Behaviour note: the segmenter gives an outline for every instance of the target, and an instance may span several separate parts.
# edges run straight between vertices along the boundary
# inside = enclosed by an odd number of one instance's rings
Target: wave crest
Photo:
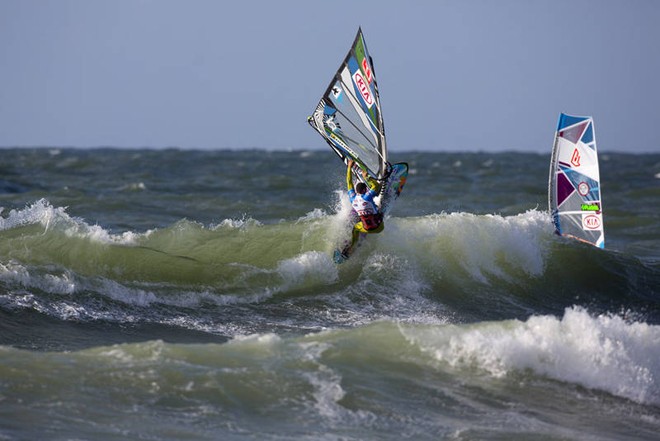
[[[567,309],[561,319],[551,316],[532,316],[526,321],[495,322],[425,329],[408,329],[403,331],[409,340],[435,359],[457,369],[476,368],[496,377],[502,377],[516,371],[529,370],[556,380],[580,384],[588,388],[601,390],[642,403],[660,404],[660,384],[656,383],[660,375],[660,327],[638,322],[629,323],[619,316],[605,315],[591,316],[584,308],[573,307]]]

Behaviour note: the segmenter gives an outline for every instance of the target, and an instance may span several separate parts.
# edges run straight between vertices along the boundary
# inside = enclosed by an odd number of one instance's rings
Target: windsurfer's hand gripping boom
[[[360,174],[362,175],[363,179],[368,185],[369,189],[378,192],[380,185],[377,180],[370,176],[365,166],[358,161],[351,159],[347,160],[347,174],[346,179],[348,191],[353,189],[353,180],[352,171],[356,168],[353,166],[357,165],[360,169]]]

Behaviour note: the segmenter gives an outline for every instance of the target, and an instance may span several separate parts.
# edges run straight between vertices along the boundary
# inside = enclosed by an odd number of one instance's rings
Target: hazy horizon
[[[24,149],[45,150],[144,150],[152,151],[171,150],[198,152],[226,152],[254,151],[296,153],[327,151],[332,153],[324,142],[318,146],[294,148],[277,147],[212,147],[208,148],[190,147],[164,146],[92,146],[88,147],[80,146],[0,146],[0,150]],[[395,149],[390,151],[390,156],[395,157],[397,161],[406,159],[401,157],[407,153],[432,153],[455,154],[527,154],[543,156],[550,156],[552,149],[552,142],[550,142],[547,151],[535,150],[526,150],[504,149],[497,150],[467,149],[456,150],[448,149],[444,150],[422,149]],[[646,151],[634,152],[619,150],[603,150],[599,148],[602,160],[607,154],[640,155],[659,155],[660,151]]]

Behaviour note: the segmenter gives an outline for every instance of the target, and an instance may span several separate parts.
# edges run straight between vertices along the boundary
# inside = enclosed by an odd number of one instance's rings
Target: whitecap
[[[301,254],[290,259],[283,260],[278,266],[277,271],[285,282],[287,289],[307,283],[330,284],[338,281],[338,270],[328,254],[316,251],[312,251]]]
[[[484,323],[476,325],[434,327],[429,330],[403,329],[404,335],[435,359],[455,368],[463,369],[468,366],[476,367],[495,377],[503,377],[514,371],[529,370],[556,380],[576,383],[588,388],[601,390],[642,403],[660,404],[660,327],[639,322],[628,322],[619,316],[607,315],[592,316],[581,307],[567,308],[562,319],[551,316],[532,316],[526,322],[514,321]]]
[[[129,231],[119,234],[112,234],[98,225],[90,225],[80,218],[69,216],[66,212],[66,207],[54,207],[45,199],[41,199],[20,210],[11,210],[6,218],[0,218],[0,231],[28,225],[41,224],[45,229],[44,233],[53,230],[58,230],[70,237],[79,237],[102,243],[132,245],[143,235]]]

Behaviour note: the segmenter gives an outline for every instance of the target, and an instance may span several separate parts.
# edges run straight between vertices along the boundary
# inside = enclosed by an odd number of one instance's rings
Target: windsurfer
[[[370,177],[365,169],[361,167],[361,173],[368,185],[363,182],[359,182],[354,185],[352,171],[355,161],[351,159],[347,163],[347,171],[346,180],[348,191],[348,195],[352,206],[360,219],[353,227],[351,243],[341,253],[347,257],[352,253],[353,249],[359,238],[360,234],[366,233],[371,234],[383,232],[384,227],[383,216],[378,207],[374,201],[374,197],[377,196],[380,186],[376,179]]]

